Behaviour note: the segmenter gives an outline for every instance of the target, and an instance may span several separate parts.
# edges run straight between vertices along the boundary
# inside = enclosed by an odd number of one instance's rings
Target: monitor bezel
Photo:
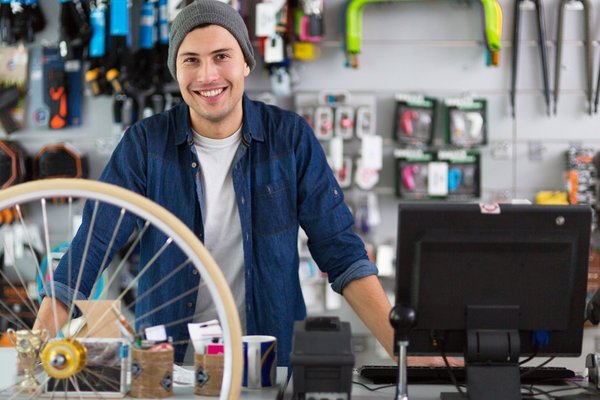
[[[572,293],[569,310],[570,314],[566,329],[552,332],[550,343],[541,348],[534,345],[531,332],[527,330],[519,330],[520,342],[520,355],[575,357],[580,355],[582,347],[590,235],[591,208],[587,206],[553,206],[504,204],[491,206],[487,205],[456,203],[400,203],[398,207],[398,225],[396,269],[396,305],[414,305],[412,286],[415,280],[413,269],[414,253],[411,247],[425,231],[440,230],[452,231],[458,229],[475,231],[495,227],[508,230],[530,230],[532,226],[565,235],[574,242],[575,258]],[[408,355],[440,355],[440,341],[433,341],[431,331],[427,329],[420,329],[418,324],[409,334]],[[466,347],[466,327],[462,329],[436,332],[444,345],[444,352],[449,355],[462,356]],[[559,228],[556,224],[558,219],[565,220]],[[417,322],[420,314],[417,308]]]

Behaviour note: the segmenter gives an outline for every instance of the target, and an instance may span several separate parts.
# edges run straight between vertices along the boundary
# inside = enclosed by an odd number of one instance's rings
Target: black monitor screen
[[[464,355],[467,347],[467,332],[471,330],[514,332],[519,338],[518,355],[578,356],[581,352],[584,316],[590,231],[591,209],[586,206],[503,205],[492,207],[469,204],[428,203],[424,204],[403,204],[399,205],[396,287],[396,305],[408,305],[416,310],[417,323],[409,335],[408,353],[415,355],[439,355],[442,344],[445,353],[451,355]]]

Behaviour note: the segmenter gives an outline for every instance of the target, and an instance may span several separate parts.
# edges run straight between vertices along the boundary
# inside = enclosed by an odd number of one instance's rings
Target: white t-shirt
[[[241,141],[241,127],[234,134],[224,139],[211,139],[194,132],[194,142],[201,169],[201,179],[204,198],[203,220],[204,224],[204,245],[220,267],[232,292],[240,317],[243,331],[245,331],[245,287],[242,230],[232,178],[232,163]],[[201,279],[197,299],[194,322],[202,322],[217,318],[216,308],[205,282]],[[188,349],[188,354],[192,345]]]

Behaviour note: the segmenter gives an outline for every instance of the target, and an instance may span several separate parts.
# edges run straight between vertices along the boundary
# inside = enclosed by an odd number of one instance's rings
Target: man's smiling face
[[[226,137],[239,128],[242,120],[242,98],[244,90],[244,81],[250,72],[239,44],[233,35],[226,29],[217,25],[210,25],[190,31],[183,40],[179,49],[176,60],[177,70],[177,79],[183,98],[190,108],[190,114],[193,128],[202,135],[215,138]]]

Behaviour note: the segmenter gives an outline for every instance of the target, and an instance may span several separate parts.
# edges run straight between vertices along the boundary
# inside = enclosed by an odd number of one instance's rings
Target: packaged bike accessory
[[[483,99],[459,98],[451,98],[444,100],[447,125],[446,142],[451,145],[462,147],[474,147],[483,145],[487,143],[487,128],[486,117],[487,101]]]
[[[448,163],[447,194],[447,198],[453,200],[467,200],[480,197],[480,155],[478,151],[474,150],[463,150],[448,149],[446,150],[438,150],[436,157],[437,161],[442,161]]]
[[[359,106],[356,110],[355,133],[357,138],[361,138],[365,135],[375,135],[375,113],[373,107],[369,106]]]
[[[81,155],[79,151],[69,144],[52,144],[44,146],[35,157],[34,164],[34,175],[35,179],[66,178],[86,178],[88,174],[88,167],[87,158]]]
[[[327,106],[318,106],[315,112],[315,134],[319,140],[329,140],[333,136],[334,130],[334,113],[332,108]]]
[[[354,127],[354,108],[350,106],[338,106],[335,110],[335,135],[339,136],[346,140],[351,139],[353,135]]]
[[[574,146],[570,146],[566,153],[566,185],[569,197],[569,204],[583,204],[596,205],[597,201],[597,197],[596,190],[598,178],[597,166],[594,162],[595,151],[590,147]]]
[[[358,188],[365,190],[369,190],[373,189],[375,185],[379,182],[380,170],[368,165],[368,162],[359,157],[356,161],[356,170],[354,180]]]
[[[304,118],[309,125],[314,131],[315,129],[315,111],[314,107],[306,106],[305,107],[301,107],[297,109],[297,113]]]
[[[0,189],[4,189],[8,187],[25,181],[27,176],[26,159],[26,155],[22,148],[15,142],[0,140]]]
[[[400,94],[396,94],[396,107],[394,123],[395,139],[400,143],[422,146],[431,144],[433,140],[435,128],[435,111],[437,103],[436,99],[422,95]]]
[[[353,162],[351,157],[344,157],[341,168],[333,170],[335,176],[338,183],[342,189],[348,188],[351,186],[352,182],[353,166]]]
[[[396,160],[396,195],[401,198],[414,200],[431,198],[428,187],[429,175],[429,165],[434,159],[434,153],[418,149],[395,149],[394,156]]]

